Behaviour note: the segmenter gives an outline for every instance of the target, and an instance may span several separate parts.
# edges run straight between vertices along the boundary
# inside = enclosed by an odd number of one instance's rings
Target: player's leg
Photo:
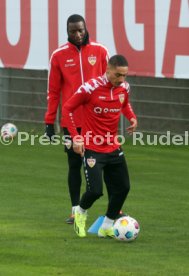
[[[111,181],[110,177],[111,178],[109,173],[108,170],[104,170],[104,181],[106,186],[108,197],[109,202],[111,199],[112,192],[111,189],[111,185],[108,185],[109,181],[110,183]],[[123,216],[125,216],[124,212],[121,210],[120,210],[118,215],[117,218],[117,219]]]
[[[107,211],[106,215],[111,219],[115,219],[118,214],[119,214],[119,210],[121,209],[128,194],[130,189],[130,182],[128,170],[127,166],[126,161],[123,155],[119,157],[120,159],[118,163],[114,163],[107,165],[104,169],[109,176],[109,182],[106,184],[110,186],[112,195],[109,202]]]
[[[109,200],[108,206],[105,218],[101,227],[99,230],[98,234],[100,237],[113,236],[113,223],[119,213],[120,208],[121,209],[126,198],[130,188],[130,184],[128,170],[127,165],[125,159],[123,155],[118,155],[121,153],[118,151],[114,152],[109,155],[111,161],[108,165],[104,167],[104,174],[106,177],[106,184],[109,188],[111,192],[111,196]]]
[[[86,190],[82,196],[80,203],[80,206],[84,209],[89,209],[97,199],[103,195],[103,187],[102,170],[104,166],[104,154],[99,153],[89,150],[85,150],[85,155],[83,161],[84,172],[86,180]]]
[[[64,135],[66,135],[66,140],[67,142],[65,146],[65,152],[67,153],[68,163],[68,184],[70,199],[71,199],[72,209],[71,215],[67,220],[66,218],[66,223],[71,224],[75,223],[74,222],[74,213],[76,206],[78,206],[80,199],[80,192],[82,180],[81,174],[82,160],[81,156],[73,151],[72,144],[69,134],[68,130],[64,127]]]
[[[99,197],[103,195],[103,189],[102,172],[103,162],[100,161],[102,161],[101,154],[93,152],[93,151],[86,150],[85,155],[83,160],[84,166],[84,170],[86,181],[86,190],[82,196],[78,207],[76,207],[75,214],[74,229],[78,236],[83,237],[87,236],[86,235],[85,227],[86,221],[87,211]]]
[[[72,151],[68,152],[67,151],[68,161],[68,182],[69,192],[71,200],[72,208],[72,215],[74,215],[74,210],[76,206],[78,206],[80,199],[80,192],[82,180],[81,173],[82,160],[80,155]],[[67,221],[68,223],[68,220]]]

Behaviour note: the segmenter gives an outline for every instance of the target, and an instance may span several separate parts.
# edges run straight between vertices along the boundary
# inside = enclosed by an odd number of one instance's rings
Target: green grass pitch
[[[62,145],[56,146],[44,146],[38,145],[32,146],[26,143],[19,147],[15,141],[11,146],[0,145],[0,276],[51,276],[55,275],[74,276],[110,275],[121,276],[151,276],[155,275],[172,276],[189,275],[188,259],[189,255],[188,232],[188,215],[189,195],[188,191],[189,177],[189,155],[188,146],[134,146],[129,143],[124,148],[130,173],[131,183],[131,190],[123,210],[139,221],[141,229],[138,239],[130,243],[119,242],[112,239],[99,239],[96,235],[89,234],[84,240],[77,237],[73,230],[73,226],[65,224],[65,220],[69,214],[71,209],[67,185],[67,167],[66,156]],[[88,213],[87,227],[89,227],[99,215],[103,215],[106,209],[107,199],[106,190],[104,196],[95,203]],[[82,189],[84,190],[85,183],[83,179]]]

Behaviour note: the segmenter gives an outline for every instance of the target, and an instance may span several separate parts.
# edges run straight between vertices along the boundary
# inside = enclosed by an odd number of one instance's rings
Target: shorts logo
[[[88,61],[92,66],[95,65],[97,57],[96,59],[96,56],[89,56],[88,59]]]
[[[120,94],[119,97],[120,103],[122,104],[123,103],[125,99],[125,95],[124,94]]]
[[[95,159],[91,157],[87,159],[87,163],[91,169],[92,168],[94,167],[96,163],[96,159]]]

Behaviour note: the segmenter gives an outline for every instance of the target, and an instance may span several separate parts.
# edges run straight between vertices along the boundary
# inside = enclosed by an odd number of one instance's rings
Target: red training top
[[[104,74],[106,69],[109,57],[107,49],[102,45],[96,42],[90,41],[89,44],[82,45],[79,50],[76,46],[69,42],[54,51],[51,57],[50,62],[48,82],[48,104],[47,111],[45,115],[45,124],[53,124],[55,120],[58,106],[61,98],[61,102],[62,108],[65,103],[77,90],[84,82],[97,77]],[[82,107],[74,112],[74,120],[77,127],[81,127],[82,123]],[[68,127],[68,121],[62,115],[61,122],[61,127]]]
[[[129,120],[136,117],[129,102],[129,84],[126,82],[122,83],[119,87],[113,87],[111,83],[107,79],[106,75],[93,79],[92,79],[80,87],[70,100],[68,100],[63,109],[64,118],[68,123],[68,129],[72,137],[73,138],[78,135],[76,128],[75,120],[73,116],[74,110],[83,104],[83,120],[82,131],[81,135],[84,137],[85,148],[98,152],[103,152],[107,153],[116,150],[120,145],[117,140],[117,135],[119,120],[121,113]]]

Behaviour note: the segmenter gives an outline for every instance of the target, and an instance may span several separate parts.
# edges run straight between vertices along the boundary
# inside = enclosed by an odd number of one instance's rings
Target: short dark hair
[[[69,16],[67,20],[67,28],[69,23],[74,23],[81,22],[82,21],[86,26],[84,18],[80,15],[76,14],[72,14],[74,15]]]
[[[110,58],[108,63],[112,66],[114,67],[121,66],[125,67],[128,66],[128,62],[126,58],[122,55],[115,55]]]

